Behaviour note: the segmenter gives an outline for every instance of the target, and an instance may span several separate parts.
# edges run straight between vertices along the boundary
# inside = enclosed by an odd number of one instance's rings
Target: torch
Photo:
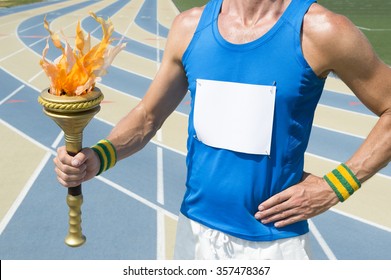
[[[58,96],[50,94],[48,89],[43,90],[37,101],[43,106],[44,113],[52,119],[64,132],[65,144],[68,154],[75,156],[82,148],[83,130],[94,116],[100,109],[100,103],[103,99],[103,95],[98,88],[94,88],[94,90],[83,96]],[[87,240],[82,233],[81,224],[81,206],[83,202],[83,198],[81,184],[78,187],[68,188],[68,194],[66,200],[69,207],[69,229],[68,234],[65,239],[65,242],[68,246],[75,247],[81,246]]]
[[[102,41],[98,45],[91,47],[89,33],[86,39],[78,21],[76,32],[75,50],[71,48],[66,38],[64,48],[58,35],[50,30],[48,21],[44,20],[44,26],[48,31],[54,46],[62,51],[62,55],[52,63],[46,59],[46,54],[49,48],[48,41],[44,50],[40,64],[50,80],[50,87],[43,90],[38,98],[38,102],[43,106],[44,113],[52,119],[64,132],[66,149],[69,155],[74,156],[82,149],[83,130],[94,116],[99,112],[103,94],[95,85],[106,72],[106,68],[110,65],[116,55],[124,48],[126,44],[120,44],[110,49],[108,47],[112,41],[111,36],[114,29],[110,20],[105,21],[103,18],[97,17],[94,13],[90,13],[93,18],[101,24],[103,33]],[[69,208],[69,230],[64,242],[69,246],[76,247],[83,245],[87,238],[82,234],[81,221],[81,206],[83,202],[82,187],[81,185],[68,189],[66,201]]]

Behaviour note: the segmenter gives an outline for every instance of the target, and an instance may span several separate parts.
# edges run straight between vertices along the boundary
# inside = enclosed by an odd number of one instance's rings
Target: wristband
[[[114,146],[110,141],[106,139],[101,139],[98,143],[91,147],[92,150],[96,152],[100,160],[100,168],[96,176],[100,175],[103,172],[111,168],[116,164],[117,160],[117,155],[116,150]]]
[[[341,202],[345,201],[348,198],[356,191],[361,187],[361,183],[350,169],[346,165],[342,163],[335,169],[323,177],[333,190],[336,194]]]

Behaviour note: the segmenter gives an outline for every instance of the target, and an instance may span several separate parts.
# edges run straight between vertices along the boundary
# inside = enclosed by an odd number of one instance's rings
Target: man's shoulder
[[[169,57],[171,56],[175,61],[181,61],[182,57],[190,42],[196,29],[204,7],[196,7],[183,12],[177,15],[174,20],[171,26],[165,50],[165,54]]]
[[[313,4],[305,16],[302,29],[302,44],[304,54],[312,67],[316,70],[319,75],[323,76],[330,71],[334,71],[341,68],[341,64],[352,66],[363,57],[373,57],[371,49],[367,39],[363,34],[346,16],[335,13],[318,4]]]
[[[349,40],[356,38],[360,32],[356,26],[345,16],[331,11],[319,4],[316,3],[311,6],[304,19],[303,28],[303,34],[308,38],[312,39],[313,42],[318,42],[318,44],[326,46],[330,44],[336,46],[333,44],[339,43],[343,45],[349,44]]]
[[[349,30],[355,27],[350,20],[345,16],[334,12],[329,10],[323,6],[316,3],[311,6],[304,19],[304,24],[303,29],[307,29],[308,31],[324,35],[340,31]]]
[[[204,9],[204,5],[203,7],[195,7],[188,10],[182,12],[176,16],[173,23],[172,28],[181,32],[185,32],[186,33],[191,32],[191,34],[193,34],[197,26],[201,16]]]

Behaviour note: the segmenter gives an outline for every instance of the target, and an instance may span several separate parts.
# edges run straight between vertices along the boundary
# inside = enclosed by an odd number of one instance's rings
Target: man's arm
[[[391,68],[380,61],[366,38],[349,20],[342,16],[334,14],[318,5],[313,5],[305,19],[303,27],[303,52],[308,62],[319,76],[325,76],[332,71],[336,73],[352,90],[365,106],[378,115],[379,119],[375,126],[361,146],[346,163],[362,184],[391,161]],[[310,174],[305,173],[301,182],[261,203],[255,217],[264,223],[274,222],[277,227],[282,227],[317,215],[327,210],[339,202],[337,196],[324,179]]]
[[[181,62],[181,52],[179,51],[181,43],[181,38],[177,33],[180,28],[174,21],[174,25],[170,32],[161,66],[144,97],[137,106],[124,117],[114,128],[107,138],[115,145],[118,155],[118,159],[122,159],[136,152],[145,146],[155,134],[169,115],[174,111],[185,95],[187,91],[187,80]]]
[[[361,182],[364,182],[389,163],[391,159],[391,68],[383,63],[373,52],[371,47],[366,40],[352,39],[351,44],[355,44],[357,47],[352,49],[356,54],[356,59],[346,52],[344,60],[340,59],[334,63],[335,67],[333,70],[352,90],[355,94],[362,102],[366,106],[379,117],[378,121],[362,145],[346,163]]]
[[[203,8],[195,8],[181,14],[176,17],[170,30],[166,45],[164,54],[160,68],[145,95],[138,105],[123,118],[119,122],[113,129],[107,138],[115,147],[117,153],[118,161],[133,154],[143,148],[151,139],[166,119],[176,108],[186,94],[188,85],[187,80],[182,64],[182,57],[192,37]],[[58,148],[58,155],[54,160],[56,167],[57,179],[64,187],[72,187],[92,178],[98,173],[100,166],[100,161],[96,153],[89,148],[84,149],[74,157],[69,156],[66,152],[64,147]]]

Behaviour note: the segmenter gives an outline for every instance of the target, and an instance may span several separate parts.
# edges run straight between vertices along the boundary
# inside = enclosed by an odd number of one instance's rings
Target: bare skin
[[[326,77],[332,70],[340,77],[366,106],[379,116],[379,120],[362,145],[345,164],[353,171],[362,183],[391,161],[391,69],[378,59],[367,40],[359,30],[345,17],[331,12],[317,4],[313,4],[304,18],[302,34],[302,47],[305,58],[316,74],[320,77]],[[161,67],[142,101],[126,116],[117,124],[107,138],[113,143],[117,150],[119,160],[134,154],[145,146],[180,102],[186,93],[188,85],[181,61],[183,55],[192,37],[204,8],[194,8],[177,16],[170,31]],[[263,223],[274,223],[277,228],[310,218],[327,210],[339,202],[338,198],[323,178],[305,172],[302,181],[261,203],[255,217]],[[238,44],[250,42],[265,34],[276,22],[289,4],[291,0],[225,0],[218,21],[219,29],[223,37],[228,41]],[[58,156],[54,159],[58,180],[64,187],[73,187],[96,176],[99,168],[99,157],[87,147],[74,157],[67,156],[64,146],[58,149]]]

